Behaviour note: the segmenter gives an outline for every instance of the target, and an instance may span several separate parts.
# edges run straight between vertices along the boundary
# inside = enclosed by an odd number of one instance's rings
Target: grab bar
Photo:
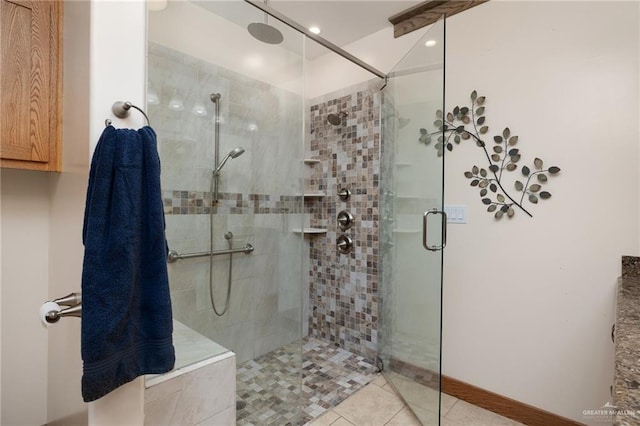
[[[239,253],[243,253],[247,254],[253,252],[255,247],[248,243],[240,248],[232,249],[218,250],[210,252],[202,252],[181,254],[174,250],[169,251],[167,258],[167,263],[173,263],[179,260],[202,257],[214,256],[221,255]]]

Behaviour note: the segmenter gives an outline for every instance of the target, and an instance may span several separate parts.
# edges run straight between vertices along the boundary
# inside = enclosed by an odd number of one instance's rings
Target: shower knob
[[[346,235],[342,235],[338,237],[337,242],[337,248],[339,252],[343,254],[347,254],[351,252],[353,247],[353,243],[352,238]]]
[[[339,211],[337,218],[339,228],[343,231],[347,230],[352,227],[352,226],[354,222],[354,216],[350,213],[344,210],[340,212]]]
[[[343,188],[339,190],[337,194],[341,200],[345,201],[348,200],[351,194],[349,190],[347,188]]]

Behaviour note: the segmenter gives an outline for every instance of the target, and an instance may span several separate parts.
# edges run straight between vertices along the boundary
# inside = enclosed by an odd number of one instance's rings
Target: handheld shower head
[[[234,159],[238,157],[244,153],[245,151],[243,148],[239,147],[238,147],[234,149],[227,155]]]
[[[235,148],[227,154],[214,171],[213,174],[214,176],[218,175],[221,170],[229,159],[234,159],[238,157],[244,153],[246,151],[242,148],[240,147],[236,147],[238,148]]]

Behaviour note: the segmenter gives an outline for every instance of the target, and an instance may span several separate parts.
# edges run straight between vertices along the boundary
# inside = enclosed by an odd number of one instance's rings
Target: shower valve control
[[[337,218],[338,225],[341,230],[344,231],[349,229],[353,226],[354,220],[354,216],[349,212],[344,210],[340,212],[339,211]]]
[[[351,252],[353,247],[353,243],[352,238],[347,235],[342,235],[338,237],[336,242],[338,251],[343,254],[347,254]]]
[[[339,190],[337,194],[342,201],[347,201],[350,197],[351,193],[348,188],[343,188]]]

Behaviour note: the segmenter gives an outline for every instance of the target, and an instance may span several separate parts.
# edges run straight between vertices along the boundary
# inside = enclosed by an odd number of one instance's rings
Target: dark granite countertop
[[[616,307],[615,338],[615,370],[613,396],[613,403],[616,412],[614,425],[640,425],[640,257],[624,256],[622,262],[622,276],[619,280]]]

